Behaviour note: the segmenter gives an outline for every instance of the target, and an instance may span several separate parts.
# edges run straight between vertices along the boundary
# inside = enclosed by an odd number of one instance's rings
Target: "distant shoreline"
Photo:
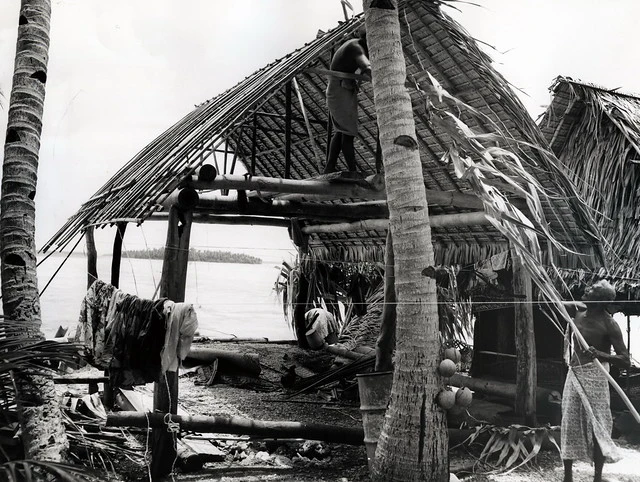
[[[240,253],[235,253],[227,251],[189,249],[189,261],[209,262],[218,263],[258,264],[262,264],[263,260],[257,257]],[[164,255],[164,248],[152,248],[143,250],[129,250],[124,252],[123,255],[131,258],[163,260]]]

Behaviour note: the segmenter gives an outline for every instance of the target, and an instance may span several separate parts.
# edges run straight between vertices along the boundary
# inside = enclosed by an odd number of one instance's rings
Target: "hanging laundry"
[[[155,301],[141,299],[132,295],[125,295],[124,299],[116,305],[116,316],[109,335],[108,344],[112,354],[112,358],[109,367],[110,383],[115,387],[129,387],[158,381],[161,368],[161,361],[160,354],[164,346],[166,330],[166,319],[163,308],[166,298]]]
[[[113,285],[104,282],[100,280],[96,280],[89,288],[81,304],[80,315],[75,336],[75,341],[83,343],[85,347],[85,356],[88,362],[96,366],[101,367],[99,362],[96,361],[96,352],[100,353],[103,351],[106,338],[105,331],[107,323],[107,314],[113,294],[116,289]]]
[[[131,296],[118,289],[115,289],[111,298],[106,316],[104,331],[104,343],[100,345],[96,346],[94,356],[94,365],[103,369],[108,368],[112,357],[112,350],[107,342],[117,314],[116,309],[117,304],[121,302],[126,296]]]
[[[164,348],[161,354],[161,371],[163,374],[168,371],[174,372],[177,371],[181,363],[186,357],[190,349],[191,344],[198,327],[198,323],[197,316],[192,304],[184,303],[174,303],[173,301],[167,300],[164,305],[164,310],[167,317],[167,326],[164,344]]]
[[[123,292],[111,285],[97,279],[89,289],[82,303],[76,339],[84,344],[87,361],[94,366],[108,371],[111,386],[125,388],[157,381],[167,371],[176,371],[189,352],[192,341],[198,326],[197,316],[192,304],[184,303],[175,303],[164,298],[156,301],[144,299]]]

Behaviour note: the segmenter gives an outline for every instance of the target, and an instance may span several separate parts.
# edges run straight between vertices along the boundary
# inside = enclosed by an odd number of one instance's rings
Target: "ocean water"
[[[258,265],[227,263],[189,262],[187,276],[186,301],[194,304],[199,319],[199,334],[213,338],[229,338],[234,336],[242,338],[266,337],[273,340],[294,339],[294,335],[284,316],[281,301],[273,289],[279,270],[279,263],[273,258]],[[53,336],[59,326],[75,329],[82,300],[86,291],[86,256],[74,253],[65,263],[41,296],[43,331],[46,336]],[[122,257],[120,286],[125,292],[152,299],[161,276],[162,260],[134,259]],[[640,317],[631,317],[629,333],[626,316],[619,313],[613,316],[620,326],[625,344],[629,346],[636,366],[640,366]],[[57,253],[42,263],[38,270],[39,286],[41,290],[60,266],[66,255]],[[109,281],[111,256],[98,256],[98,275],[105,281]]]
[[[277,262],[264,262],[260,264],[190,262],[188,268],[185,301],[194,304],[198,317],[200,335],[215,338],[227,338],[235,336],[241,338],[266,337],[273,340],[293,339],[294,335],[285,319],[281,302],[273,289],[279,271]],[[75,330],[82,300],[86,291],[87,276],[85,256],[73,254],[65,263],[41,296],[41,306],[44,336],[53,336],[60,325]],[[161,277],[162,260],[134,259],[123,257],[121,266],[120,287],[123,291],[145,298],[152,298]],[[43,262],[38,269],[38,289],[42,290],[65,258],[65,254],[55,254]],[[109,281],[111,256],[98,256],[98,274],[101,280]]]

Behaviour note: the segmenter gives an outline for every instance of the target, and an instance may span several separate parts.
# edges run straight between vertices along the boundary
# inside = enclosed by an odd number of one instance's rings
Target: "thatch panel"
[[[632,278],[636,284],[640,284],[640,190],[640,165],[636,162],[640,155],[640,98],[582,83],[566,78],[558,78],[552,86],[553,100],[540,122],[543,131],[561,162],[565,165],[568,176],[575,182],[590,208],[595,212],[599,227],[608,241],[607,251],[610,268],[609,274],[622,278]]]

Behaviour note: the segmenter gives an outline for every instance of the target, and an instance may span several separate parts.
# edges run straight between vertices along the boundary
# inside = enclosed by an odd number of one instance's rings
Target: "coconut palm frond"
[[[480,424],[464,443],[470,445],[480,439],[489,435],[489,440],[485,444],[478,461],[492,469],[484,473],[492,474],[503,473],[507,474],[521,467],[534,462],[544,442],[548,440],[559,450],[553,434],[560,427],[553,427],[549,426],[532,428],[520,425],[513,425],[506,427],[501,427],[488,424]]]
[[[17,373],[27,373],[32,375],[51,376],[53,370],[61,363],[76,363],[83,346],[71,343],[61,343],[34,337],[33,330],[26,330],[23,322],[2,318],[0,322],[0,356],[3,360],[0,364],[0,411],[11,410],[15,405],[15,392],[13,382],[13,375]]]
[[[30,460],[8,462],[0,465],[0,479],[10,482],[39,481],[50,480],[54,480],[62,482],[96,482],[105,480],[104,475],[89,470],[83,467],[78,467],[65,464],[50,462]]]
[[[439,304],[440,334],[444,343],[452,343],[454,340],[463,342],[469,339],[471,335],[473,327],[473,322],[472,303],[470,298],[461,298],[457,282],[456,271],[455,267],[448,267],[444,269],[447,275],[447,286],[438,286],[437,289]]]

